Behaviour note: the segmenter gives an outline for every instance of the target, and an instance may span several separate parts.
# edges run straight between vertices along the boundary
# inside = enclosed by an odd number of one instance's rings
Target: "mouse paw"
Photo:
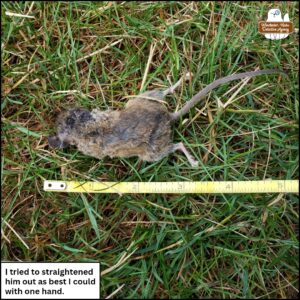
[[[199,166],[199,162],[193,159],[190,159],[189,162],[190,163],[192,167],[198,167]]]
[[[183,152],[188,160],[192,167],[198,167],[199,163],[198,161],[193,158],[193,157],[186,148],[182,142],[175,144],[172,145],[172,147],[171,151],[173,152],[177,150],[179,150]]]

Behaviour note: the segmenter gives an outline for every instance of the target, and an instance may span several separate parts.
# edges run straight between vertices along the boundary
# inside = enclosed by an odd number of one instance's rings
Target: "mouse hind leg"
[[[181,77],[182,78],[173,85],[164,91],[163,90],[163,95],[165,96],[169,94],[173,94],[177,88],[181,85],[183,81],[186,81],[191,79],[191,73],[187,72],[185,76]]]
[[[179,150],[184,153],[189,162],[192,167],[197,167],[200,163],[191,155],[182,142],[179,143],[169,145],[164,151],[157,152],[159,151],[152,151],[146,151],[145,150],[143,154],[138,155],[138,157],[142,160],[150,162],[157,161],[173,153],[178,150]]]
[[[183,81],[190,80],[191,78],[191,73],[187,72],[185,76],[184,76],[172,86],[165,90],[157,90],[157,89],[144,92],[140,94],[133,99],[130,100],[126,103],[125,108],[129,108],[131,106],[136,104],[137,102],[135,101],[141,102],[141,100],[154,100],[163,101],[166,95],[174,93],[176,89],[180,86]]]
[[[192,167],[197,167],[199,164],[200,163],[193,158],[193,157],[186,148],[182,142],[174,144],[173,144],[170,149],[170,152],[168,153],[172,153],[178,150],[184,153],[185,155]]]
[[[186,148],[182,142],[175,144],[173,144],[173,152],[174,152],[178,150],[184,153],[184,154],[188,160],[192,167],[197,167],[199,164],[200,163],[193,158],[193,157]]]

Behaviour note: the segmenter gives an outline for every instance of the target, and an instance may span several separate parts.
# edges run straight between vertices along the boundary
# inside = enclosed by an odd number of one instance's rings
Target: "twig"
[[[110,299],[111,298],[125,286],[125,284],[122,285],[113,292],[111,294],[104,299]]]
[[[35,17],[33,16],[20,14],[11,12],[6,11],[8,12],[5,12],[5,15],[9,16],[20,17],[35,19]]]
[[[8,222],[2,218],[2,222],[4,222],[12,231],[22,243],[29,251],[29,247],[21,237]]]
[[[149,56],[146,67],[143,78],[140,90],[141,91],[143,90],[145,83],[149,70],[150,66],[154,53],[154,51],[156,47],[156,42],[153,46],[153,44],[151,44],[150,49]]]

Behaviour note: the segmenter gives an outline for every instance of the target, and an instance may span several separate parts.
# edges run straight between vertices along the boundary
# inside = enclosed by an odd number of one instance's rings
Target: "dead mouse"
[[[193,107],[206,95],[211,91],[220,85],[231,81],[264,74],[285,73],[282,71],[274,69],[267,69],[230,75],[216,80],[208,85],[202,90],[194,96],[178,111],[173,113],[169,112],[161,102],[167,94],[173,93],[176,88],[181,84],[182,80],[189,79],[189,73],[174,85],[164,91],[158,90],[147,91],[128,101],[124,109],[119,111],[113,110],[101,111],[97,109],[90,111],[81,108],[77,108],[64,111],[60,113],[57,119],[57,135],[48,137],[49,145],[54,148],[63,148],[69,145],[75,145],[83,153],[100,159],[106,156],[113,157],[128,157],[137,156],[142,160],[151,162],[159,160],[175,151],[179,150],[183,152],[192,166],[195,167],[199,164],[191,155],[185,147],[183,143],[173,143],[171,139],[171,131],[172,124],[183,116]]]

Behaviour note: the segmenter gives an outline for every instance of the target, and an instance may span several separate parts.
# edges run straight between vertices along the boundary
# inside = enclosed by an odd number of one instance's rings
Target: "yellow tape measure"
[[[299,180],[259,180],[257,181],[208,181],[186,182],[100,182],[56,181],[44,181],[44,190],[46,191],[74,193],[72,192],[85,193],[111,193],[126,194],[163,193],[168,193],[183,194],[187,193],[212,194],[229,194],[240,193],[244,194],[249,193],[299,193]]]

